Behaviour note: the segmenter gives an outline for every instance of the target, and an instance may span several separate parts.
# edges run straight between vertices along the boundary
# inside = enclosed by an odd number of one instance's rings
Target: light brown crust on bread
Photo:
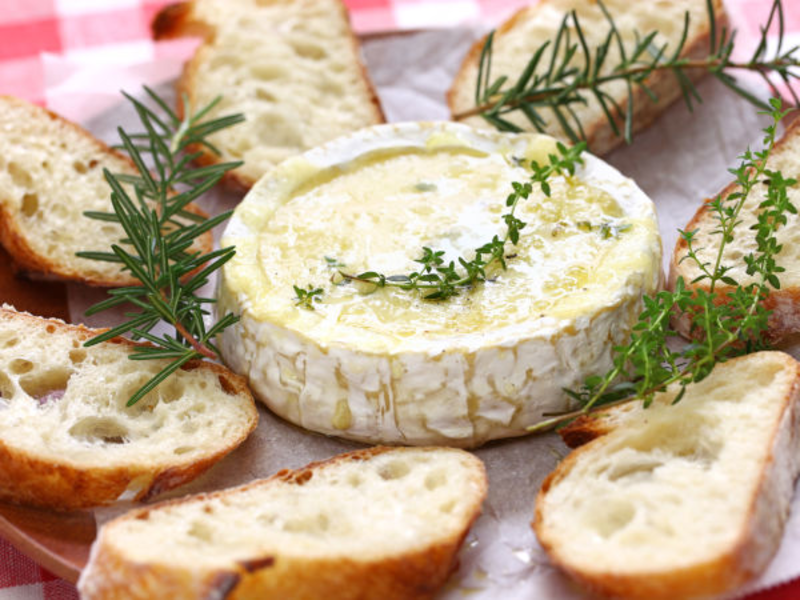
[[[214,28],[208,24],[194,18],[192,3],[188,1],[165,6],[158,12],[151,25],[154,39],[159,40],[170,39],[187,36],[196,36],[208,39],[213,38]]]
[[[645,82],[659,99],[659,103],[654,103],[640,86],[633,91],[634,114],[632,128],[633,134],[648,127],[672,104],[682,96],[673,74],[668,72],[656,72]],[[589,151],[598,156],[603,156],[624,143],[624,137],[615,134],[606,118],[604,117],[583,126]],[[485,36],[473,45],[464,60],[446,96],[451,115],[455,115],[457,111],[455,100],[458,89],[476,85],[469,75],[471,67],[479,62],[483,47],[489,36]],[[707,24],[701,33],[688,42],[681,56],[688,59],[705,57],[708,53],[710,30]],[[524,20],[533,7],[519,10],[496,30],[495,39],[501,38],[504,33],[514,28],[518,22]],[[722,0],[714,0],[717,32],[728,23]],[[687,74],[693,82],[699,81],[706,73],[701,70],[690,70]],[[628,107],[628,97],[617,99],[623,115]],[[624,126],[624,119],[615,113],[615,122],[621,132]]]
[[[766,335],[770,343],[776,343],[800,331],[800,287],[792,286],[784,286],[777,290],[772,290],[763,303],[764,308],[771,311]],[[710,293],[710,288],[706,282],[690,283],[684,275],[681,260],[687,255],[688,245],[683,237],[679,235],[671,257],[668,280],[668,289],[674,290],[679,276],[683,277],[686,289],[701,289]],[[692,317],[684,312],[675,312],[671,320],[673,327],[687,339],[704,335],[700,332],[691,332]],[[708,198],[700,206],[684,229],[687,233],[698,229],[711,218],[709,207],[714,198]],[[780,153],[794,137],[800,136],[800,118],[796,118],[787,128],[781,139],[776,144],[772,152],[773,156]],[[717,296],[713,301],[719,306],[727,301],[727,296],[734,288],[720,282],[715,289]],[[738,185],[733,181],[719,193],[720,197],[725,198],[738,189]]]
[[[458,88],[467,87],[476,83],[469,75],[471,65],[479,64],[481,55],[489,34],[487,34],[474,43],[470,48],[454,78],[453,82],[445,94],[445,98],[451,113],[451,117],[455,116],[456,110],[455,104]],[[517,10],[511,17],[496,28],[495,33],[496,38],[502,37],[508,31],[514,28],[517,24],[525,18],[525,14],[531,9],[528,6]]]
[[[0,500],[64,511],[76,510],[114,503],[126,490],[131,501],[147,500],[162,492],[176,487],[196,478],[241,444],[257,425],[258,417],[254,403],[249,425],[241,434],[226,440],[226,445],[215,452],[205,454],[198,458],[177,456],[167,468],[155,468],[146,464],[132,464],[112,466],[86,466],[74,463],[66,455],[58,462],[42,459],[29,451],[11,446],[0,439]],[[32,327],[40,327],[46,322],[48,333],[65,332],[81,343],[106,331],[66,323],[58,319],[48,319],[17,311],[6,304],[0,307],[0,320],[28,321]],[[244,378],[231,372],[220,365],[194,359],[181,368],[185,371],[203,369],[215,374],[223,387],[231,395],[243,395],[252,398]],[[146,346],[123,338],[115,338],[104,343],[132,348]]]
[[[594,572],[575,567],[568,557],[561,554],[557,539],[551,539],[544,525],[543,509],[548,491],[566,477],[585,452],[591,454],[598,439],[615,430],[621,420],[607,419],[604,426],[585,423],[587,433],[594,433],[598,437],[569,454],[544,481],[536,497],[534,520],[531,524],[540,542],[553,563],[594,593],[617,598],[651,600],[710,597],[732,590],[751,579],[764,569],[778,548],[787,516],[798,467],[797,454],[800,450],[800,364],[787,354],[771,352],[782,357],[787,369],[794,371],[792,386],[785,397],[780,418],[776,422],[770,435],[771,448],[750,503],[746,528],[741,531],[729,550],[713,559],[663,571],[640,572],[629,574],[598,570]],[[732,359],[729,363],[748,360],[749,355]],[[621,407],[607,409],[610,414]]]
[[[641,403],[640,399],[633,399],[621,404],[600,409],[588,414],[579,417],[557,431],[567,446],[574,449],[610,432],[619,427],[629,413],[637,410]]]
[[[192,107],[197,104],[194,88],[195,73],[202,62],[202,48],[207,44],[213,43],[216,31],[214,26],[196,18],[191,0],[167,6],[160,10],[151,24],[152,37],[157,41],[176,38],[197,36],[203,39],[203,44],[183,66],[181,75],[176,82],[176,113],[179,118],[184,118],[184,104],[181,99],[185,96]],[[255,182],[247,180],[234,171],[229,171],[224,174],[222,181],[229,189],[242,193],[246,193]],[[208,166],[224,162],[222,158],[197,145],[189,145],[186,151],[201,154],[194,162],[200,166]]]
[[[85,272],[79,267],[40,253],[31,246],[26,235],[17,220],[17,214],[12,213],[0,198],[0,243],[7,251],[12,258],[15,271],[33,278],[72,281],[98,287],[118,287],[134,285],[140,283],[129,272],[120,270],[118,274],[112,277],[97,276]],[[86,139],[94,148],[95,155],[106,155],[131,172],[136,173],[136,167],[130,158],[110,147],[77,124],[61,117],[53,112],[10,96],[0,96],[0,102],[10,103],[36,112],[37,116],[48,119]],[[196,249],[204,253],[210,252],[213,247],[213,236],[211,232],[205,232],[196,242]],[[185,207],[188,212],[207,218],[207,214],[194,204]],[[109,187],[108,193],[110,198],[111,191]]]
[[[381,600],[430,599],[457,567],[456,554],[473,522],[479,515],[480,501],[469,521],[464,524],[463,533],[439,541],[417,551],[387,557],[342,559],[338,558],[271,555],[259,556],[238,561],[237,567],[218,570],[200,568],[193,570],[166,567],[160,563],[137,563],[126,558],[115,544],[105,539],[110,536],[105,529],[101,531],[93,549],[88,572],[92,581],[81,581],[81,592],[91,599],[106,599],[170,597],[174,600],[206,598],[222,598],[233,600],[272,598],[314,599],[327,598],[331,600],[356,598]],[[222,498],[276,481],[302,485],[318,471],[348,461],[361,462],[386,452],[420,452],[427,448],[402,448],[374,447],[336,456],[331,459],[315,462],[296,470],[284,470],[265,480],[255,481],[236,488],[168,501],[129,512],[118,520],[147,519],[150,511],[165,506],[175,506],[204,499]],[[487,491],[485,473],[481,466],[481,476],[474,479],[482,501]]]
[[[606,434],[611,430],[607,424],[607,420],[603,418],[602,414],[590,414],[581,416],[558,430],[563,442],[570,448],[574,449],[584,445],[601,436]]]
[[[177,98],[176,111],[179,117],[183,118],[184,106],[180,99],[185,95],[193,106],[197,105],[195,90],[196,73],[205,59],[203,55],[205,47],[213,43],[215,35],[214,25],[198,19],[194,13],[192,1],[166,6],[156,16],[151,27],[154,39],[157,40],[188,36],[198,36],[203,39],[203,43],[190,60],[185,63],[180,77],[176,83]],[[362,80],[366,87],[373,112],[374,124],[385,123],[385,116],[378,96],[363,60],[358,61]],[[237,170],[231,170],[224,175],[222,180],[227,187],[237,192],[246,193],[258,180],[246,176]],[[227,162],[224,158],[209,152],[206,148],[194,145],[187,148],[191,152],[202,152],[201,156],[195,161],[200,165],[205,166]],[[349,40],[356,56],[360,56],[360,43],[350,27]],[[341,16],[350,24],[349,13],[345,4],[340,0],[336,0]]]

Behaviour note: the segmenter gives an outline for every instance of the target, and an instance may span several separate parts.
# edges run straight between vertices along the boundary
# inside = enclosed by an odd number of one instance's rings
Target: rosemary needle
[[[124,94],[134,107],[143,128],[142,132],[130,134],[120,127],[121,149],[128,154],[138,171],[136,175],[103,172],[110,187],[114,213],[85,212],[89,218],[120,223],[127,236],[107,252],[79,252],[80,257],[119,263],[139,281],[138,285],[109,290],[109,298],[91,307],[86,314],[91,315],[123,304],[138,309],[124,313],[127,321],[86,342],[87,347],[128,333],[134,340],[144,339],[153,345],[137,347],[129,356],[132,360],[166,359],[171,361],[129,399],[128,406],[133,405],[180,367],[194,359],[216,359],[219,353],[213,342],[215,336],[239,319],[230,313],[208,329],[204,320],[210,312],[205,308],[216,300],[198,295],[211,275],[234,255],[236,249],[229,247],[204,253],[197,249],[196,240],[230,217],[230,211],[209,219],[189,211],[187,206],[219,182],[226,173],[243,163],[231,162],[195,167],[191,162],[201,156],[201,148],[220,154],[207,138],[212,134],[245,120],[240,114],[207,119],[219,98],[195,113],[184,95],[182,119],[156,94],[145,86],[148,97],[163,113],[162,117],[139,100]],[[155,335],[151,330],[163,321],[175,329],[174,334]],[[148,168],[145,156],[153,163],[153,172]]]
[[[641,96],[643,101],[658,102],[658,97],[649,86],[649,78],[656,73],[672,73],[689,110],[703,99],[687,72],[702,70],[712,75],[737,94],[763,110],[771,110],[770,106],[738,83],[731,71],[747,71],[757,74],[766,82],[774,95],[779,96],[774,79],[787,83],[800,77],[800,48],[796,45],[784,50],[784,14],[781,0],[773,0],[767,23],[762,27],[759,43],[747,61],[734,61],[736,31],[718,27],[713,0],[706,0],[709,29],[709,46],[705,57],[690,59],[684,56],[688,41],[689,13],[685,13],[681,37],[674,48],[656,44],[657,30],[647,33],[633,32],[631,41],[624,40],[616,21],[600,0],[596,0],[606,20],[606,30],[601,38],[605,40],[594,49],[588,45],[583,27],[575,10],[565,15],[554,37],[538,46],[515,81],[505,74],[492,80],[491,70],[495,39],[494,32],[487,37],[480,57],[475,90],[475,107],[454,115],[455,121],[478,115],[501,131],[521,131],[520,122],[527,123],[535,130],[544,132],[550,118],[554,119],[567,138],[575,142],[586,138],[583,123],[575,107],[593,102],[597,103],[614,134],[632,142],[635,97]],[[626,102],[622,102],[609,92],[610,86],[624,84]],[[778,31],[777,43],[768,42],[767,33],[776,23]],[[786,85],[795,105],[800,105],[800,99],[790,85]],[[520,119],[510,120],[510,115],[518,115]]]

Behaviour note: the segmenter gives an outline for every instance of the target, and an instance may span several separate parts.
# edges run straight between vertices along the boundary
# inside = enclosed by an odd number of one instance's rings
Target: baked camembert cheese
[[[418,271],[423,246],[446,251],[448,260],[471,259],[476,248],[505,232],[502,216],[513,182],[529,181],[531,160],[544,164],[557,143],[550,137],[534,134],[513,135],[482,131],[450,123],[410,123],[373,127],[336,140],[283,163],[261,179],[235,211],[221,244],[237,246],[236,257],[223,267],[219,293],[220,311],[241,315],[241,320],[222,334],[221,352],[232,369],[247,376],[254,393],[280,416],[307,429],[366,442],[476,446],[495,438],[521,435],[546,412],[566,409],[570,402],[563,388],[578,388],[587,375],[609,369],[611,347],[624,342],[641,308],[641,296],[655,291],[660,279],[661,246],[654,205],[634,183],[594,156],[584,154],[585,165],[572,177],[552,177],[549,199],[538,189],[517,207],[516,216],[527,223],[516,246],[507,244],[507,270],[491,269],[489,280],[444,302],[425,300],[420,293],[337,282],[337,269],[355,274],[371,269],[391,275]],[[309,310],[297,305],[293,287],[322,287],[325,295]]]

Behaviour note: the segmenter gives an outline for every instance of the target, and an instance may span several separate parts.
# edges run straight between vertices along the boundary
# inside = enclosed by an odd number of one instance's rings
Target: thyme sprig
[[[162,117],[135,98],[124,94],[134,107],[144,131],[132,134],[119,127],[121,148],[133,161],[139,174],[116,174],[104,169],[104,176],[110,187],[114,213],[88,211],[84,215],[100,221],[119,223],[127,236],[111,248],[111,252],[80,252],[77,256],[122,264],[140,283],[136,285],[109,290],[109,298],[92,306],[86,314],[91,315],[122,305],[139,309],[124,313],[127,321],[86,342],[85,346],[92,346],[122,334],[149,341],[153,346],[137,347],[128,357],[133,360],[167,359],[171,361],[129,399],[128,406],[133,405],[183,365],[194,359],[217,358],[219,353],[212,340],[218,333],[238,320],[233,314],[225,315],[208,329],[204,319],[209,314],[205,307],[216,300],[199,295],[200,288],[207,284],[212,273],[233,257],[236,249],[229,247],[202,253],[194,245],[199,238],[230,217],[230,211],[209,219],[186,209],[188,205],[219,182],[225,173],[239,166],[242,162],[231,162],[195,167],[191,163],[202,154],[190,149],[203,147],[214,153],[220,153],[206,138],[213,133],[243,121],[241,114],[211,119],[206,117],[220,99],[193,113],[187,97],[183,97],[183,118],[178,117],[156,93],[145,87],[146,94],[164,112]],[[162,321],[171,325],[176,334],[155,335],[151,330]],[[146,156],[153,165],[153,172],[147,167]]]
[[[539,422],[531,430],[544,430],[590,412],[599,407],[641,398],[648,407],[656,393],[672,385],[679,386],[673,403],[681,399],[688,385],[706,377],[718,362],[767,347],[766,333],[770,311],[763,306],[771,290],[780,288],[779,274],[785,270],[774,260],[783,247],[776,239],[776,231],[787,222],[787,214],[796,214],[797,210],[789,200],[787,190],[797,184],[797,180],[785,178],[781,172],[768,169],[767,162],[775,145],[777,125],[788,112],[781,111],[781,102],[774,98],[770,101],[772,124],[764,129],[763,150],[753,152],[749,149],[742,155],[739,167],[731,170],[739,189],[724,197],[719,195],[707,206],[716,224],[711,233],[720,239],[712,261],[703,261],[695,245],[697,231],[678,231],[687,244],[687,254],[680,260],[693,262],[701,273],[688,284],[679,275],[674,291],[661,291],[654,298],[644,297],[644,310],[634,326],[630,344],[614,348],[613,366],[606,374],[588,378],[582,390],[567,392],[583,405],[580,409]],[[734,241],[738,226],[742,223],[740,214],[748,198],[759,184],[766,185],[766,197],[759,205],[757,223],[751,228],[755,234],[756,250],[744,257],[746,274],[756,280],[746,285],[739,284],[731,275],[732,266],[723,263],[726,246]],[[667,341],[680,335],[670,326],[670,318],[677,311],[684,313],[691,321],[691,331],[697,340],[678,350],[670,350]],[[720,283],[732,287],[719,294]],[[693,287],[704,281],[708,287]]]
[[[512,182],[512,191],[504,201],[509,211],[501,216],[507,228],[502,237],[496,235],[489,241],[474,250],[474,256],[471,260],[463,256],[458,257],[458,267],[455,261],[446,262],[445,251],[422,247],[421,257],[414,260],[422,266],[419,270],[406,274],[387,275],[374,271],[366,271],[355,275],[339,270],[338,274],[342,280],[374,285],[374,289],[392,287],[407,291],[421,291],[425,300],[446,300],[475,285],[489,279],[488,271],[499,266],[504,271],[507,267],[506,247],[509,243],[516,245],[519,241],[520,233],[527,225],[514,215],[520,201],[528,199],[537,185],[547,197],[551,195],[550,177],[554,175],[573,176],[578,164],[584,164],[581,155],[587,145],[582,142],[570,147],[558,142],[557,153],[549,153],[547,163],[541,164],[532,160],[530,180],[524,183]],[[295,286],[299,300],[297,304],[308,307]]]
[[[521,131],[521,127],[507,118],[512,113],[520,113],[535,130],[545,131],[550,112],[565,135],[574,142],[586,138],[584,126],[574,107],[596,100],[614,133],[630,143],[633,129],[634,98],[638,93],[656,103],[659,99],[649,85],[650,77],[659,72],[671,73],[676,79],[689,110],[703,98],[687,72],[701,70],[711,74],[736,93],[763,110],[771,110],[767,104],[738,83],[731,71],[747,71],[756,73],[767,83],[774,95],[779,96],[774,80],[778,78],[787,84],[800,76],[800,47],[796,46],[784,50],[784,15],[781,0],[774,0],[766,24],[762,27],[759,42],[749,60],[740,62],[732,59],[735,46],[735,30],[719,29],[713,1],[707,0],[709,43],[707,57],[695,59],[684,56],[689,32],[689,12],[685,13],[681,37],[675,47],[657,43],[657,30],[643,35],[635,31],[632,42],[624,39],[613,17],[600,0],[598,4],[606,20],[607,28],[602,44],[590,49],[577,13],[573,11],[565,15],[553,39],[547,40],[534,51],[524,70],[514,82],[505,74],[493,80],[491,76],[494,32],[487,37],[480,58],[475,93],[475,108],[454,115],[455,121],[478,115],[501,131]],[[767,32],[776,22],[779,28],[775,52],[768,53]],[[609,92],[609,86],[621,82],[625,87],[625,101],[621,102]],[[800,100],[791,86],[787,86],[796,105],[800,105]],[[614,65],[610,57],[618,53]]]

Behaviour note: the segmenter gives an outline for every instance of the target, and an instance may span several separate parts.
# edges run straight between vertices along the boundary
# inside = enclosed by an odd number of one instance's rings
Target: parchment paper
[[[530,528],[533,500],[542,480],[568,451],[555,434],[492,443],[475,452],[487,465],[490,487],[483,514],[473,528],[460,555],[460,567],[439,597],[443,599],[536,598],[580,599],[588,597],[549,564]],[[682,104],[674,106],[652,128],[638,136],[633,146],[616,151],[606,159],[628,176],[633,177],[657,204],[666,262],[677,237],[676,229],[685,225],[703,198],[720,190],[731,178],[727,171],[748,144],[760,145],[763,120],[751,106],[735,97],[720,84],[707,80],[699,86],[705,101],[691,115]],[[390,121],[447,119],[444,94],[468,46],[479,36],[477,31],[462,29],[388,36],[364,40],[366,61]],[[259,429],[245,444],[199,480],[174,492],[172,496],[232,486],[356,448],[360,445],[308,433],[286,423],[262,409]],[[747,589],[760,589],[800,575],[800,503],[797,499],[781,550],[765,574]],[[166,82],[157,89],[170,95],[171,81],[177,74],[177,64],[147,64],[130,69],[122,83],[129,92],[138,90],[144,73],[150,83]],[[132,110],[120,103],[108,110],[96,110],[93,118],[83,123],[105,140],[116,142],[116,125],[133,123]],[[49,98],[56,111],[60,100],[72,112],[76,111],[75,83],[103,77],[102,69],[93,65],[94,72],[58,70],[65,94]],[[69,291],[73,320],[83,320],[82,311],[88,304],[103,298],[103,293],[74,285]],[[212,213],[235,205],[240,196],[216,191],[203,201]],[[100,523],[130,507],[122,505],[96,512]],[[90,324],[108,325],[107,316],[91,318]]]

